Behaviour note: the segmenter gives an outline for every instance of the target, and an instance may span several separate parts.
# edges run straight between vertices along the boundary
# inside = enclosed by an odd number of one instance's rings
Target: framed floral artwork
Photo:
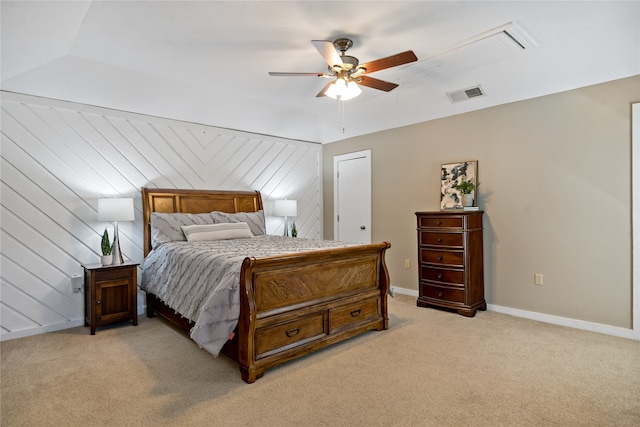
[[[459,188],[465,182],[469,182],[473,183],[473,189],[470,193],[473,199],[472,206],[476,206],[477,175],[478,173],[478,161],[467,161],[456,163],[441,164],[441,210],[456,209],[463,209],[462,192]]]

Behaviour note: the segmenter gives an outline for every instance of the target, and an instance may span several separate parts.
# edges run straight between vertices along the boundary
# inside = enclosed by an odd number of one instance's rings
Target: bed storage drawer
[[[258,357],[274,350],[284,350],[294,345],[303,343],[313,339],[326,335],[325,322],[326,311],[315,313],[291,321],[263,327],[256,330],[256,353]]]
[[[333,308],[329,310],[330,330],[332,332],[337,329],[376,317],[380,314],[379,305],[379,298],[366,300]]]

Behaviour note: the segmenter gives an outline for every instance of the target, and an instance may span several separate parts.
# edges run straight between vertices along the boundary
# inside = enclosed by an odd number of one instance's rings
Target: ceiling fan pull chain
[[[345,103],[340,98],[340,96],[338,96],[338,103],[339,125],[340,129],[342,133],[345,133]]]

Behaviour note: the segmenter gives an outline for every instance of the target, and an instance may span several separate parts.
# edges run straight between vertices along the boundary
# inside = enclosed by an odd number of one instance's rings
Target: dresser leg
[[[466,317],[474,317],[476,314],[477,310],[475,309],[471,310],[457,310],[457,313]]]

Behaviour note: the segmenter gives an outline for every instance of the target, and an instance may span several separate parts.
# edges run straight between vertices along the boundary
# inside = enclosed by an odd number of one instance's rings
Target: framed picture
[[[470,181],[474,184],[474,188],[472,192],[473,200],[472,206],[476,206],[477,175],[478,173],[478,162],[474,160],[456,163],[442,164],[441,167],[441,210],[456,209],[463,209],[462,192],[455,188],[458,185],[464,180]]]

